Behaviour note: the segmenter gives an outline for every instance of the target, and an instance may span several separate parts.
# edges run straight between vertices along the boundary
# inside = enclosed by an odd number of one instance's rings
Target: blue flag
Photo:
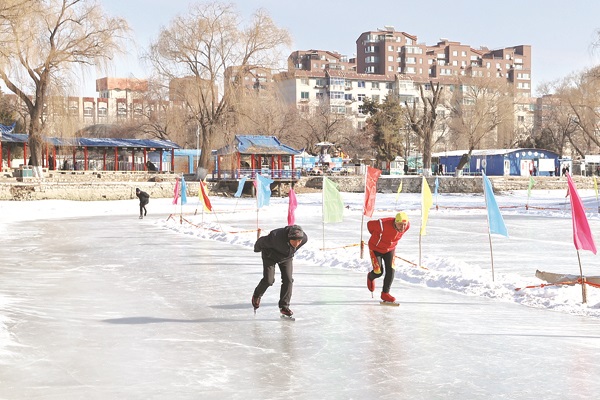
[[[435,180],[434,195],[438,196],[436,195],[438,195],[438,191],[439,183],[438,177],[437,176]]]
[[[234,196],[238,198],[241,197],[244,186],[246,181],[247,181],[247,177],[243,176],[245,177],[242,177],[238,184],[238,187],[236,192]]]
[[[181,180],[181,205],[185,205],[187,203],[187,199],[186,190],[187,192],[186,183],[184,178],[182,175]]]
[[[482,173],[483,180],[484,186],[484,191],[488,215],[489,230],[491,234],[498,234],[503,236],[508,237],[508,232],[496,201],[491,183],[485,173]]]
[[[264,206],[268,206],[270,202],[271,191],[270,186],[274,181],[271,179],[263,176],[257,173],[257,197],[258,209]]]

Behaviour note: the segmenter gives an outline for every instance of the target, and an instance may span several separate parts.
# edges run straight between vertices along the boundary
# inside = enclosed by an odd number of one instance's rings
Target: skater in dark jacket
[[[266,236],[260,237],[256,242],[254,246],[254,252],[261,252],[263,264],[263,277],[255,289],[251,301],[255,311],[259,308],[261,298],[267,289],[274,284],[275,276],[275,265],[278,264],[282,277],[282,283],[280,292],[279,307],[282,315],[291,316],[293,313],[289,308],[292,293],[293,281],[293,258],[297,250],[307,242],[308,238],[299,225],[292,225],[273,230]]]
[[[395,269],[395,248],[405,232],[409,229],[410,225],[406,212],[400,212],[396,216],[369,221],[366,226],[371,234],[368,244],[371,262],[374,269],[367,274],[367,287],[373,293],[375,289],[375,284],[374,280],[382,276],[384,271],[381,268],[383,262],[385,265],[385,276],[381,294],[381,299],[385,302],[395,302],[395,298],[389,294],[390,289],[394,279]]]
[[[139,206],[140,210],[140,214],[139,218],[142,219],[147,213],[146,207],[145,207],[149,202],[149,198],[150,198],[149,194],[143,191],[142,191],[138,188],[136,188],[136,195],[139,199],[140,201]]]

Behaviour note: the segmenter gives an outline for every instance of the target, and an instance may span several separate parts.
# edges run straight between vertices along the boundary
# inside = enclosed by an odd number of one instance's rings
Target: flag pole
[[[360,242],[360,258],[363,259],[364,255],[364,243],[363,238],[364,220],[364,212],[363,215],[361,217]]]
[[[491,262],[492,277],[492,281],[495,281],[494,265],[493,252],[491,233],[489,218],[489,216],[486,216],[486,221],[488,229],[488,236],[490,248]],[[487,197],[485,194],[485,190],[486,185],[484,183],[484,198],[486,206],[486,209],[488,209],[488,204]]]
[[[322,179],[322,233],[323,249],[325,249],[325,231],[324,233],[325,227],[325,221],[324,223],[325,215],[325,196],[324,198],[325,190],[325,176],[323,176]]]
[[[583,275],[581,262],[579,249],[577,249],[577,253],[579,266],[580,272],[580,276],[582,288],[582,303],[587,303],[585,282],[584,279]]]

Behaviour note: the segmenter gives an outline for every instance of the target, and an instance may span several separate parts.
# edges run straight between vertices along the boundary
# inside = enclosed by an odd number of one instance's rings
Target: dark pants
[[[282,283],[280,293],[279,307],[289,307],[292,294],[293,282],[292,273],[293,275],[293,259],[288,259],[278,263],[263,258],[263,277],[255,289],[254,293],[254,297],[262,297],[268,288],[273,285],[275,278],[275,265],[278,264],[279,266],[282,278]]]
[[[392,284],[394,279],[395,271],[395,266],[394,262],[395,256],[395,250],[392,250],[386,253],[381,253],[371,250],[370,251],[370,256],[371,260],[374,270],[368,273],[368,277],[371,281],[380,277],[381,277],[384,271],[381,267],[383,262],[385,269],[385,276],[383,285],[382,292],[389,293]],[[379,273],[374,271],[379,270]]]
[[[150,202],[143,202],[141,201],[139,206],[140,208],[140,216],[142,216],[146,215],[146,208],[145,206]]]

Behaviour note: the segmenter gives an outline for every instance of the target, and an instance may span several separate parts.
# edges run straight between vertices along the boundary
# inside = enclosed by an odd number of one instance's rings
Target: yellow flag
[[[397,195],[395,201],[396,203],[402,190],[402,180],[401,180],[397,191]]]
[[[429,210],[433,206],[433,201],[432,194],[425,177],[423,177],[422,184],[422,220],[420,233],[421,237],[426,235],[426,226],[428,218]]]
[[[594,182],[594,184],[595,194],[598,201],[598,188],[596,176],[593,176]]]

